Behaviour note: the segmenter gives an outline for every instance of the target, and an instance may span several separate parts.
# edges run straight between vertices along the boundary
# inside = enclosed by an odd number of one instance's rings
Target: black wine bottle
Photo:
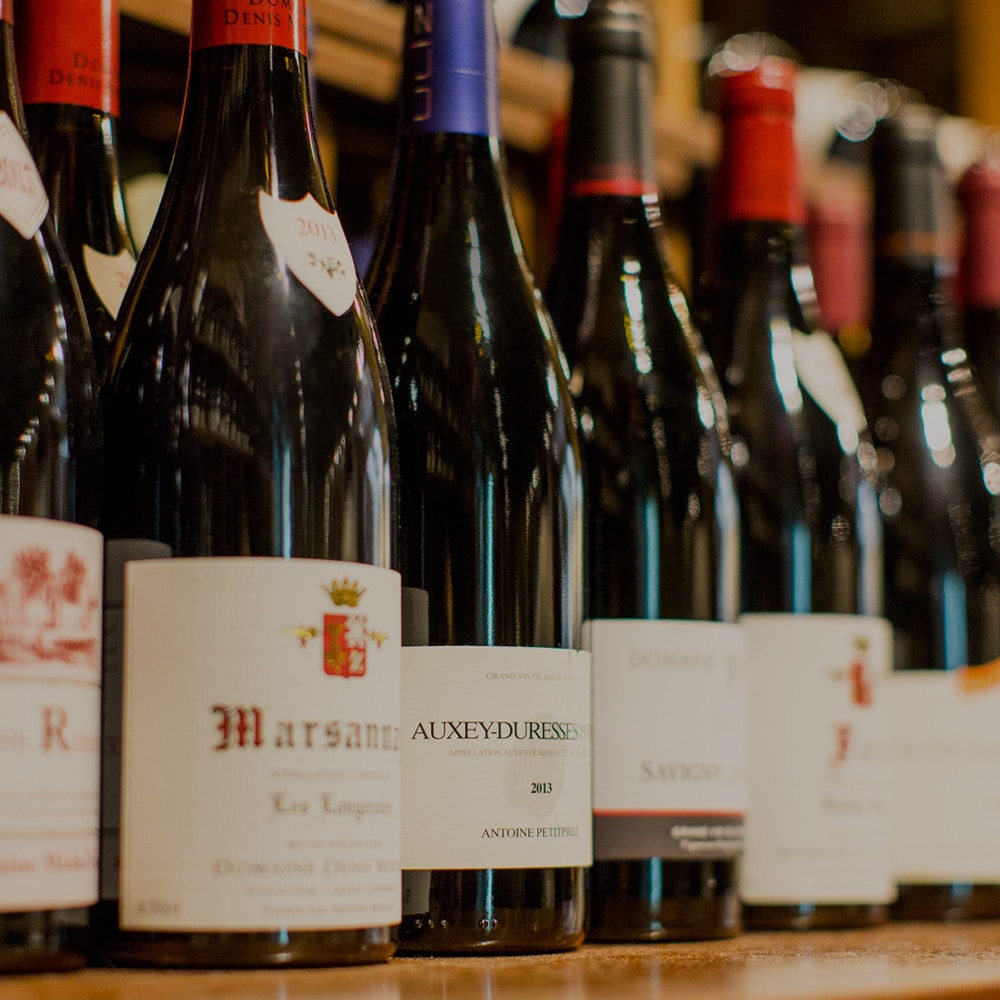
[[[44,0],[20,0],[15,27],[19,69],[30,145],[50,199],[55,227],[78,281],[92,335],[98,372],[104,374],[117,312],[135,265],[135,249],[128,227],[119,170],[117,128],[118,105],[119,19],[117,0],[61,0],[55,3]]]
[[[97,380],[88,329],[72,272],[52,227],[47,195],[27,146],[15,63],[12,0],[0,0],[0,157],[4,165],[0,202],[0,631],[0,837],[5,848],[0,871],[0,973],[66,969],[84,964],[87,909],[96,899],[100,701],[100,603],[103,541],[96,530],[101,440]]]
[[[1000,414],[1000,170],[997,163],[997,137],[991,136],[983,155],[964,172],[956,189],[961,207],[964,236],[959,265],[959,292],[964,337],[971,360],[978,374],[980,384],[996,414]]]
[[[885,680],[890,663],[891,630],[881,617],[882,533],[874,481],[874,453],[859,399],[838,348],[829,336],[813,327],[819,310],[804,244],[804,205],[799,191],[793,125],[796,68],[792,61],[750,49],[720,51],[711,68],[723,125],[723,147],[717,191],[720,224],[710,318],[712,343],[729,344],[724,378],[733,436],[732,454],[741,506],[742,621],[746,639],[748,706],[748,805],[741,891],[747,928],[807,928],[861,926],[884,920],[893,894],[888,855]]]
[[[121,309],[105,392],[110,454],[106,514],[110,565],[125,562],[123,592],[125,637],[119,902],[106,901],[99,924],[102,956],[118,964],[209,966],[323,965],[384,960],[394,951],[393,926],[399,922],[399,576],[392,569],[394,436],[385,370],[370,314],[317,154],[307,79],[305,3],[292,0],[263,14],[248,0],[194,0],[190,64],[182,121],[163,201]],[[113,880],[115,856],[101,859]]]
[[[954,298],[956,270],[954,205],[937,151],[936,114],[924,104],[910,103],[877,124],[873,137],[875,255],[873,338],[890,352],[880,379],[881,400],[874,428],[886,480],[879,495],[886,518],[886,608],[896,632],[896,653],[893,679],[894,865],[900,893],[892,914],[901,919],[947,920],[1000,915],[1000,871],[993,848],[1000,818],[995,799],[982,790],[994,780],[997,702],[990,682],[1000,647],[996,610],[1000,596],[1000,557],[995,546],[995,526],[1000,516],[1000,431],[968,359]]]
[[[641,0],[591,0],[587,13],[569,27],[573,80],[565,199],[557,255],[546,297],[570,363],[587,481],[585,637],[594,662],[594,864],[591,875],[588,939],[604,941],[659,941],[732,936],[741,928],[737,875],[745,797],[745,733],[739,614],[739,515],[729,458],[728,418],[717,378],[662,249],[664,235],[655,177],[652,113],[655,38],[649,6]]]
[[[397,415],[400,459],[400,565],[404,586],[427,591],[429,645],[404,650],[403,732],[404,908],[399,947],[408,952],[530,952],[572,948],[583,939],[585,868],[591,860],[588,657],[579,651],[582,601],[582,477],[573,410],[562,351],[527,264],[512,216],[505,166],[498,137],[497,46],[491,0],[455,0],[446,4],[407,4],[400,124],[391,186],[367,283],[386,353]]]

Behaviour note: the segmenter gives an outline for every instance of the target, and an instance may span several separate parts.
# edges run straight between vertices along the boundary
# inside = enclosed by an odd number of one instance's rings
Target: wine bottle
[[[732,453],[741,508],[742,621],[746,643],[748,706],[748,802],[741,890],[745,927],[802,929],[869,925],[885,919],[893,893],[888,854],[885,680],[890,662],[891,630],[881,617],[882,537],[874,478],[875,457],[858,396],[834,341],[814,325],[819,310],[804,244],[804,206],[799,189],[793,123],[797,67],[790,60],[747,48],[742,53],[722,49],[709,67],[719,96],[723,143],[717,191],[720,223],[709,320],[713,343],[730,343],[724,379],[733,437]]]
[[[0,649],[0,835],[5,849],[0,879],[0,973],[78,968],[85,961],[87,909],[97,897],[97,885],[102,539],[96,530],[101,434],[96,371],[79,292],[51,223],[48,198],[23,134],[24,120],[15,65],[12,0],[0,0],[0,72],[4,81],[0,103],[0,157],[4,165],[0,202]]]
[[[531,952],[573,948],[583,939],[585,869],[591,862],[589,657],[579,651],[582,603],[582,478],[575,420],[562,351],[525,258],[512,215],[505,164],[498,136],[497,47],[491,0],[455,0],[446,4],[407,4],[400,117],[391,185],[366,283],[384,344],[397,416],[400,462],[400,567],[404,586],[428,592],[428,645],[405,648],[403,676],[403,842],[404,900],[399,949],[411,952]]]
[[[305,3],[293,0],[263,14],[248,0],[194,0],[191,23],[191,55],[182,121],[162,203],[121,309],[105,394],[110,429],[106,529],[117,545],[108,562],[123,563],[124,682],[119,903],[106,902],[99,923],[101,954],[117,964],[200,966],[327,965],[389,958],[399,917],[399,577],[392,563],[395,445],[386,374],[371,315],[318,159],[308,91]],[[115,856],[101,858],[113,880]]]
[[[117,312],[135,265],[135,250],[128,226],[119,170],[117,128],[118,105],[119,17],[117,0],[31,0],[19,3],[15,29],[19,68],[30,145],[51,201],[53,222],[78,280],[94,344],[94,351],[99,373],[105,372]]]
[[[591,873],[588,939],[604,941],[655,941],[732,936],[741,928],[737,873],[745,795],[745,733],[739,614],[739,513],[729,456],[728,419],[720,385],[665,255],[661,207],[656,185],[652,117],[655,36],[649,6],[642,0],[592,0],[585,15],[570,25],[569,46],[573,77],[567,169],[568,184],[555,263],[546,296],[571,367],[587,489],[585,637],[594,665],[594,865]]]
[[[872,420],[878,395],[877,379],[869,379],[866,361],[872,346],[871,319],[872,251],[870,182],[863,168],[836,163],[832,158],[827,163],[808,211],[808,260],[813,273],[822,326],[834,337],[843,354],[866,409],[866,419]]]
[[[964,337],[971,360],[978,374],[980,385],[995,413],[1000,414],[1000,256],[1000,173],[996,161],[997,138],[991,135],[983,155],[964,172],[957,187],[964,226],[964,237],[959,265],[959,292]]]
[[[936,114],[923,103],[909,103],[877,124],[873,137],[875,255],[873,337],[891,351],[881,378],[880,412],[874,427],[886,479],[879,498],[886,517],[886,610],[896,630],[896,651],[893,681],[893,860],[900,893],[892,913],[901,919],[954,919],[1000,915],[1000,870],[993,847],[1000,824],[1000,809],[992,793],[999,750],[995,722],[998,702],[991,683],[1000,649],[996,610],[1000,596],[1000,558],[995,547],[995,526],[1000,515],[1000,431],[970,364],[953,296],[956,271],[954,204],[936,148]]]

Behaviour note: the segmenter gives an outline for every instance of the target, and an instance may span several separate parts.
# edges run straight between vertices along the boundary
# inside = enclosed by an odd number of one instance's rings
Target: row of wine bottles
[[[847,130],[861,150],[846,154],[872,183],[870,189],[840,205],[840,251],[823,251],[825,222],[817,226],[817,274],[822,312],[830,317],[860,392],[876,449],[880,512],[885,526],[885,612],[895,629],[893,693],[893,800],[897,872],[903,876],[894,912],[904,917],[966,918],[996,915],[998,898],[993,832],[1000,821],[994,789],[997,635],[995,605],[1000,577],[996,534],[1000,398],[995,389],[996,331],[993,252],[1000,230],[990,205],[1000,175],[988,150],[952,187],[940,162],[939,114],[914,93],[888,80],[865,85],[864,128]]]
[[[1000,441],[961,342],[938,247],[940,177],[927,110],[912,102],[881,116],[872,133],[878,260],[872,345],[899,346],[863,403],[836,343],[818,328],[793,139],[795,66],[744,37],[722,47],[710,69],[725,137],[714,196],[715,248],[695,319],[665,259],[651,125],[655,32],[644,0],[592,0],[569,34],[574,80],[559,254],[542,300],[513,223],[499,127],[492,0],[407,2],[398,131],[390,189],[369,273],[359,276],[318,159],[309,96],[305,0],[193,0],[188,80],[176,149],[157,218],[134,268],[116,165],[117,8],[113,0],[0,1],[0,351],[0,763],[0,970],[71,967],[85,960],[160,966],[322,965],[385,960],[394,953],[511,953],[576,948],[581,942],[729,937],[744,927],[862,926],[900,915],[1000,915],[1000,869],[989,820],[995,674]]]

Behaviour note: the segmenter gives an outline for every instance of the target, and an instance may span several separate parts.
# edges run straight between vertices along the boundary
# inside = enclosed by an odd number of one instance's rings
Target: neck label
[[[305,0],[198,0],[192,8],[191,46],[193,51],[216,46],[239,45],[256,45],[282,47],[294,50],[303,55],[307,55],[307,36]]]
[[[23,100],[25,104],[50,103],[76,105],[118,116],[119,21],[117,0],[33,0],[24,6],[16,23],[16,44]]]
[[[799,184],[799,169],[791,116],[774,112],[732,114],[725,123],[721,196],[723,217],[731,221],[750,220],[788,222],[801,225],[805,220],[804,204]]]
[[[86,274],[103,305],[113,317],[117,317],[120,306],[136,265],[135,259],[127,249],[116,255],[109,255],[100,252],[84,243],[82,252]]]
[[[260,215],[265,230],[274,247],[281,253],[292,273],[335,315],[344,315],[355,303],[358,284],[357,272],[344,230],[338,215],[325,209],[309,194],[299,201],[288,201],[274,198],[261,190],[258,197]]]
[[[12,25],[14,21],[13,12],[13,0],[0,0],[0,22],[5,22]]]
[[[414,0],[408,5],[403,54],[404,62],[402,128],[410,134],[438,133],[443,132],[482,135],[498,135],[497,39],[491,3],[481,0]]]
[[[18,128],[5,112],[0,112],[0,215],[10,223],[25,239],[32,239],[48,213],[49,201],[32,156]]]

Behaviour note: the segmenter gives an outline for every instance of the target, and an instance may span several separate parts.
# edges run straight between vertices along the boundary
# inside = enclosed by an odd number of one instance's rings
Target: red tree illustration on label
[[[62,555],[43,545],[27,545],[13,553],[5,576],[0,577],[0,662],[22,663],[32,660],[58,661],[70,664],[96,664],[98,647],[95,625],[98,603],[95,578],[85,558],[71,548]]]

